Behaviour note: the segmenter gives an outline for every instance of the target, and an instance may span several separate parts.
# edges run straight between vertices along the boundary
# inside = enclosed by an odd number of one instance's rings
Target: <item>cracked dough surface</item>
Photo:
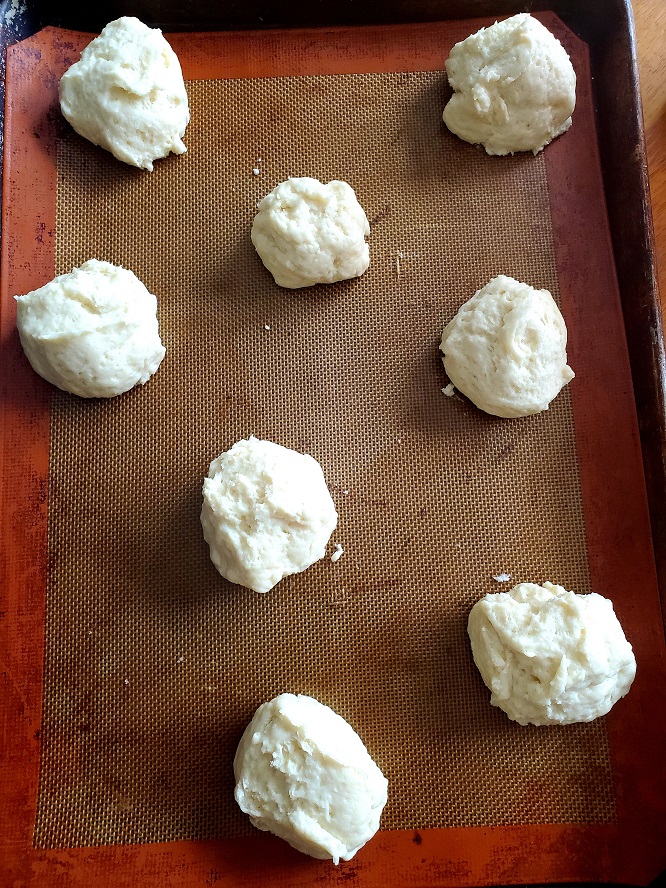
[[[221,575],[232,582],[262,593],[267,592],[285,576],[303,571],[324,556],[329,539],[337,524],[337,513],[320,465],[312,456],[300,453],[269,441],[251,438],[241,441],[212,461],[207,478],[203,482],[203,503],[201,518],[204,536],[210,547],[211,558]]]
[[[127,391],[139,383],[145,383],[158,368],[165,354],[159,333],[157,317],[157,299],[131,271],[107,262],[91,259],[69,273],[60,275],[43,287],[17,298],[17,325],[24,352],[37,373],[57,387],[82,397],[111,397]]]
[[[378,831],[381,814],[387,800],[387,781],[371,757],[359,736],[342,717],[313,698],[303,695],[283,694],[259,707],[242,736],[234,761],[235,799],[256,828],[272,832],[303,853],[319,859],[348,860]]]
[[[580,595],[546,581],[543,586],[527,583],[517,585],[510,591],[487,595],[473,606],[469,616],[468,629],[474,660],[491,695],[491,704],[500,708],[513,720],[523,725],[561,725],[591,721],[607,713],[617,701],[628,693],[636,673],[636,663],[632,649],[615,614],[611,601],[595,593]]]
[[[251,234],[252,241],[264,265],[271,273],[279,286],[292,289],[312,286],[318,283],[330,283],[361,276],[369,266],[369,248],[365,239],[371,231],[366,215],[357,199],[354,190],[345,182],[334,180],[325,184],[311,177],[289,178],[281,183],[259,203]]]
[[[531,415],[545,410],[560,391],[575,375],[567,363],[567,332],[564,320],[550,292],[546,290],[537,290],[508,276],[501,275],[493,279],[462,306],[443,332],[440,346],[446,372],[454,386],[464,394],[479,408],[490,414],[506,418]]]
[[[528,13],[521,13],[477,32],[454,46],[446,63],[447,76],[454,93],[443,113],[443,120],[450,131],[469,143],[483,145],[489,155],[502,155],[524,151],[540,152],[551,140],[570,128],[575,104],[576,76],[568,54],[554,35]]]
[[[187,151],[182,139],[189,120],[188,99],[178,58],[159,30],[150,28],[134,17],[122,17],[109,23],[103,30],[83,51],[80,59],[63,74],[59,88],[61,109],[65,118],[81,136],[111,152],[118,160],[152,172],[154,160],[165,157],[170,153],[181,154]]]

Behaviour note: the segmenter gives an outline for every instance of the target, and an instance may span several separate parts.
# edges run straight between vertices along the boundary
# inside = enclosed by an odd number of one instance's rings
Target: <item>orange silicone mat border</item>
[[[6,754],[0,776],[2,855],[0,867],[10,885],[141,886],[243,885],[306,886],[321,884],[444,886],[589,881],[647,884],[666,863],[666,777],[663,766],[666,708],[666,667],[643,473],[628,358],[621,331],[623,322],[614,270],[595,138],[585,140],[580,123],[546,150],[546,158],[562,304],[570,331],[570,362],[579,372],[572,390],[592,585],[616,601],[616,609],[639,655],[639,672],[631,693],[607,719],[618,805],[618,822],[611,825],[553,825],[381,832],[351,861],[336,867],[301,856],[281,841],[264,834],[245,839],[50,850],[32,848],[38,774],[45,594],[49,427],[49,387],[29,370],[16,335],[13,295],[35,288],[54,276],[55,182],[54,146],[61,121],[57,107],[57,79],[91,37],[77,33],[48,29],[8,51],[0,321],[3,428],[1,433],[3,577],[6,616],[1,621],[4,689],[0,705]],[[180,57],[186,79],[375,72],[405,70],[440,70],[452,41],[452,23],[306,31],[171,35],[169,40]],[[579,119],[593,120],[590,72],[578,72]],[[586,340],[584,325],[577,325],[582,299],[591,300],[599,319],[596,337]],[[541,17],[565,42],[576,40],[551,13]],[[587,250],[588,231],[596,231],[601,244],[597,250]],[[462,25],[461,36],[488,20]],[[602,439],[602,428],[617,428],[617,434]],[[404,51],[417,38],[418,55]],[[608,334],[617,348],[603,349]]]

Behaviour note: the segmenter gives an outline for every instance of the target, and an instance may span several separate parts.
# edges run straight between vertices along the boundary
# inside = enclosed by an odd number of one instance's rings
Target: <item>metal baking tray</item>
[[[606,839],[595,845],[594,829],[584,836],[573,825],[565,841],[555,832],[550,841],[561,842],[562,867],[551,864],[559,850],[550,847],[547,868],[539,868],[538,835],[516,831],[513,843],[505,837],[503,851],[480,852],[474,869],[462,870],[452,849],[447,861],[447,844],[429,831],[396,831],[385,842],[378,836],[376,853],[365,862],[361,854],[347,866],[314,869],[285,851],[277,841],[263,836],[264,845],[241,837],[233,854],[213,840],[154,845],[59,849],[34,848],[16,824],[34,820],[34,800],[17,790],[16,775],[22,768],[34,768],[39,756],[40,675],[34,664],[16,673],[32,606],[42,607],[45,550],[39,553],[33,577],[18,584],[14,561],[20,540],[37,539],[45,526],[46,490],[37,491],[30,514],[17,515],[13,477],[7,468],[19,440],[4,436],[2,509],[3,537],[9,554],[6,574],[7,620],[2,623],[10,665],[5,674],[8,685],[12,677],[17,684],[7,692],[4,712],[14,739],[7,744],[8,756],[17,766],[2,781],[6,818],[4,859],[10,884],[95,884],[227,884],[305,885],[314,883],[453,885],[515,883],[523,881],[604,880],[646,885],[663,864],[658,823],[648,843],[651,858],[633,862],[630,846],[617,855],[618,869],[606,860],[594,860],[594,848],[607,848]],[[167,32],[245,31],[262,32],[279,29],[382,26],[503,16],[526,10],[554,12],[589,47],[604,190],[636,403],[652,533],[652,543],[662,603],[666,600],[666,522],[663,505],[666,492],[663,337],[653,252],[651,221],[632,18],[629,0],[591,0],[583,5],[573,0],[520,4],[503,0],[471,0],[467,2],[389,2],[381,3],[285,3],[277,10],[232,3],[223,9],[199,3],[196,13],[175,3],[111,4],[99,12],[73,4],[61,4],[56,13],[40,3],[21,11],[22,21],[14,21],[15,37],[23,37],[45,25],[95,32],[118,15],[133,14]],[[4,359],[0,383],[4,408],[14,415],[22,409]],[[3,244],[3,301],[11,264],[31,261]],[[634,806],[648,790],[649,775],[643,773],[635,788]],[[33,403],[26,426],[33,422],[38,437],[43,415]],[[651,723],[653,745],[664,732],[663,715]],[[2,323],[3,346],[15,347],[15,334]],[[45,472],[37,448],[31,456],[37,476]],[[15,188],[10,171],[5,173],[4,190]],[[653,667],[663,670],[664,648]]]

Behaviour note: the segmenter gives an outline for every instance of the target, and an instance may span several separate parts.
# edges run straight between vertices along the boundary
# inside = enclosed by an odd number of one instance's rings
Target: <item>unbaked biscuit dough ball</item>
[[[345,182],[334,180],[325,185],[312,177],[289,178],[279,185],[259,203],[251,234],[252,241],[262,261],[279,286],[292,289],[307,287],[320,283],[330,283],[361,276],[369,266],[369,248],[365,239],[370,231],[368,220],[356,197],[354,190]]]
[[[320,465],[314,458],[266,440],[251,437],[240,441],[213,461],[203,485],[203,505],[201,515],[204,536],[210,547],[210,557],[221,575],[232,582],[262,593],[267,592],[285,576],[303,571],[324,556],[329,539],[337,524],[337,513]]]
[[[565,322],[550,292],[546,290],[537,290],[508,276],[501,275],[493,279],[462,306],[454,318],[444,329],[440,345],[446,372],[454,386],[464,394],[479,408],[490,414],[502,417],[520,417],[538,413],[544,410],[575,374],[567,364],[567,332]]]
[[[159,333],[157,317],[157,299],[131,271],[107,262],[91,259],[69,273],[61,275],[42,287],[23,296],[17,296],[17,325],[23,349],[34,370],[45,379],[61,389],[83,397],[111,397],[127,391],[139,383],[143,384],[156,372],[165,354]]]
[[[576,76],[568,54],[557,39],[537,20],[525,12],[477,32],[454,46],[446,63],[449,82],[454,92],[443,113],[443,119],[449,130],[467,142],[484,146],[489,155],[502,155],[523,151],[540,152],[552,139],[569,129],[575,104]]]
[[[580,595],[546,581],[543,586],[527,583],[517,585],[509,592],[488,594],[472,608],[468,622],[468,628],[474,660],[491,695],[491,704],[500,708],[513,720],[523,725],[561,725],[591,721],[607,713],[617,701],[628,693],[636,673],[636,663],[632,649],[614,612],[611,601],[597,594]]]
[[[152,171],[154,160],[165,157],[171,152],[181,154],[187,151],[182,139],[189,120],[188,99],[178,58],[159,29],[151,29],[134,17],[122,17],[108,24],[103,30],[83,51],[80,59],[65,72],[60,81],[60,102],[63,115],[80,135],[109,151],[118,159],[134,166]]]
[[[332,710],[311,697],[301,695],[283,694],[259,707],[243,735],[234,760],[235,798],[241,809],[248,814],[254,826],[277,835],[299,851],[319,859],[348,860],[377,832],[382,812],[387,800],[387,780],[370,756],[361,739],[347,722]]]

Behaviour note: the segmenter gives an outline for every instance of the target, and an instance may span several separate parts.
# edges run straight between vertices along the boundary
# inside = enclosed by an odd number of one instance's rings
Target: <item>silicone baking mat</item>
[[[553,732],[519,728],[491,708],[472,663],[465,628],[466,613],[482,593],[499,588],[492,575],[508,571],[517,579],[554,577],[574,589],[590,591],[570,397],[568,389],[549,412],[516,423],[480,419],[477,410],[445,397],[436,339],[465,296],[501,270],[558,292],[543,157],[514,157],[488,175],[485,155],[465,145],[442,145],[439,116],[444,84],[440,72],[192,82],[188,157],[148,177],[126,171],[74,135],[60,143],[55,271],[63,273],[94,255],[132,268],[158,297],[168,358],[154,382],[128,397],[102,403],[55,395],[51,427],[49,551],[54,554],[49,574],[38,844],[69,845],[233,835],[250,830],[234,801],[230,764],[239,735],[257,705],[286,689],[309,693],[343,713],[356,726],[389,779],[391,794],[382,825],[388,828],[606,821],[615,815],[604,721]],[[335,491],[344,557],[288,579],[264,597],[222,581],[208,558],[198,519],[201,480],[212,457],[251,433],[316,455]],[[258,199],[291,173],[350,181],[373,221],[372,268],[359,281],[305,293],[279,291],[247,238]],[[549,513],[533,506],[535,483]]]
[[[192,115],[185,156],[159,162],[152,176],[123,166],[67,129],[54,113],[46,121],[54,227],[41,227],[43,281],[94,256],[131,267],[156,295],[167,358],[150,384],[111,401],[83,401],[43,387],[37,391],[50,418],[46,528],[38,548],[49,560],[35,563],[45,593],[39,784],[32,813],[34,846],[42,850],[118,844],[171,843],[207,839],[242,856],[219,867],[219,878],[234,883],[245,846],[273,849],[273,839],[257,835],[234,804],[231,760],[241,732],[258,704],[283,691],[312,694],[352,722],[390,781],[382,834],[345,868],[318,873],[377,885],[381,851],[410,841],[431,881],[466,883],[600,877],[601,864],[547,853],[536,870],[524,857],[525,842],[557,837],[560,854],[570,841],[597,848],[625,827],[623,749],[637,708],[646,705],[640,667],[661,651],[643,610],[658,614],[629,374],[603,210],[585,49],[552,17],[547,20],[565,42],[580,77],[575,127],[541,155],[494,159],[449,135],[440,122],[448,91],[441,68],[448,46],[474,28],[468,22],[438,26],[437,40],[418,27],[356,32],[356,59],[350,62],[324,35],[180,36],[174,41],[186,74]],[[551,579],[583,593],[594,589],[611,597],[638,655],[639,679],[608,719],[562,729],[519,728],[492,707],[469,654],[465,625],[469,607],[506,571],[514,581]],[[346,549],[339,563],[326,559],[263,597],[225,582],[209,562],[198,519],[201,481],[213,456],[251,433],[311,453],[321,462],[341,516],[335,542]],[[446,398],[437,347],[442,325],[476,289],[500,271],[551,290],[561,304],[570,329],[569,358],[578,376],[544,415],[508,422],[484,416],[463,400]],[[278,290],[253,251],[248,234],[258,199],[290,174],[350,181],[371,221],[371,268],[360,280],[296,293]],[[53,32],[41,35],[53,53],[53,72],[75,59],[82,37]],[[307,863],[280,847],[274,877],[311,884]],[[471,851],[474,836],[495,836],[495,859],[478,875],[484,851]],[[643,565],[623,574],[629,537]],[[14,68],[37,62],[26,45]]]

